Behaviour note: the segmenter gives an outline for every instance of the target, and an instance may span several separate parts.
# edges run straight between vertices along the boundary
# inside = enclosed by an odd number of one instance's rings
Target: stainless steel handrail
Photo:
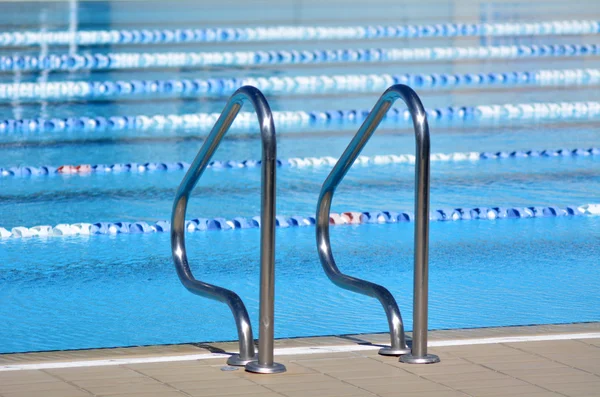
[[[178,275],[183,285],[194,294],[222,302],[228,305],[234,317],[238,333],[240,354],[230,357],[228,365],[245,365],[247,371],[263,373],[277,373],[286,371],[284,366],[274,362],[273,344],[274,334],[274,281],[276,160],[276,136],[272,113],[267,101],[261,92],[254,87],[244,86],[237,90],[230,98],[219,118],[202,146],[183,179],[177,191],[172,213],[171,240],[172,253]],[[251,102],[258,117],[262,143],[261,207],[260,272],[260,302],[259,319],[260,327],[258,360],[254,362],[255,356],[251,325],[247,310],[240,297],[232,291],[200,281],[194,278],[188,262],[185,244],[185,215],[190,194],[202,175],[225,134],[229,129],[242,107],[245,100]]]
[[[431,363],[440,361],[438,357],[427,353],[428,265],[429,225],[429,205],[430,149],[429,130],[425,111],[419,97],[410,87],[399,84],[390,87],[383,93],[323,184],[317,205],[316,238],[318,254],[326,274],[333,283],[342,288],[378,299],[386,312],[391,338],[391,346],[381,349],[379,353],[385,355],[401,355],[400,361],[411,363]],[[344,274],[338,268],[332,254],[329,232],[331,202],[336,189],[394,102],[401,97],[405,102],[412,116],[416,140],[415,187],[415,220],[414,289],[413,334],[412,351],[406,347],[404,328],[399,308],[393,296],[385,287]]]

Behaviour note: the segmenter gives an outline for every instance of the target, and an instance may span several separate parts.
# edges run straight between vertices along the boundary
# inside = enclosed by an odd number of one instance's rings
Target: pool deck
[[[387,342],[387,334],[286,339],[276,340],[276,361],[287,365],[287,373],[274,375],[256,375],[226,367],[224,353],[235,350],[237,343],[196,344],[0,355],[0,397],[82,397],[86,396],[177,397],[185,396],[310,397],[390,396],[449,397],[525,396],[538,397],[562,396],[583,397],[600,396],[600,323],[437,331],[430,332],[430,352],[441,356],[441,363],[429,365],[413,365],[400,363],[397,358],[378,356],[378,345]]]

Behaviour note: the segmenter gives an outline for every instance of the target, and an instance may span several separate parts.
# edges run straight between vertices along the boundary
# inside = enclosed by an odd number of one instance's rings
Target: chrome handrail
[[[284,366],[274,362],[273,354],[274,324],[274,280],[276,159],[276,136],[272,113],[267,101],[261,92],[253,86],[243,86],[232,95],[183,179],[177,191],[172,213],[171,240],[172,253],[178,275],[183,285],[194,294],[222,302],[228,305],[234,317],[238,333],[240,354],[231,357],[227,362],[231,365],[245,365],[247,371],[265,373],[277,373],[286,371]],[[254,362],[255,358],[252,329],[247,310],[240,297],[232,291],[200,281],[194,278],[188,262],[185,244],[185,217],[189,196],[203,173],[225,134],[229,129],[242,107],[245,100],[251,102],[258,117],[262,143],[261,207],[260,270],[260,302],[259,319],[260,327],[258,360]]]
[[[319,258],[326,274],[333,283],[342,288],[378,299],[385,311],[390,331],[391,346],[381,349],[379,353],[385,355],[402,355],[400,361],[414,363],[430,363],[439,361],[438,356],[427,354],[428,267],[429,225],[429,206],[430,148],[429,131],[426,114],[418,96],[410,87],[399,84],[392,86],[385,91],[371,111],[323,184],[318,201],[316,217],[316,239]],[[394,102],[400,98],[405,102],[412,116],[416,140],[416,155],[415,172],[416,176],[415,203],[414,303],[412,351],[406,346],[404,328],[400,311],[394,297],[385,287],[344,274],[338,268],[332,255],[329,231],[331,202],[336,189]]]

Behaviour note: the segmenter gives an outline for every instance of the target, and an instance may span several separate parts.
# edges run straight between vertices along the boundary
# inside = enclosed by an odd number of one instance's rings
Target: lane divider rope
[[[61,118],[11,119],[0,120],[0,134],[34,133],[85,132],[143,130],[162,131],[184,129],[182,130],[209,131],[219,118],[220,113],[194,113],[190,114],[115,116],[106,117],[100,116],[93,117],[81,116]],[[568,119],[572,120],[593,119],[600,116],[600,102],[558,102],[467,106],[455,106],[427,109],[427,116],[429,121],[501,120],[555,120]],[[274,122],[280,127],[296,128],[337,125],[351,123],[362,123],[369,113],[370,109],[357,110],[303,111],[273,111]],[[242,130],[246,132],[257,127],[256,114],[252,112],[240,112],[232,125],[232,130]],[[391,108],[382,120],[409,123],[411,119],[410,112],[406,109]]]
[[[60,71],[133,69],[226,66],[289,65],[300,64],[355,63],[421,61],[441,61],[533,58],[538,57],[568,57],[591,56],[600,54],[600,44],[551,44],[549,45],[523,45],[459,47],[393,48],[347,49],[325,50],[293,50],[249,51],[137,53],[54,54],[34,56],[28,55],[8,55],[0,56],[0,71],[10,72],[17,71]]]
[[[441,74],[402,74],[398,75],[386,74],[319,75],[307,76],[283,77],[192,79],[109,81],[73,81],[10,83],[0,84],[0,100],[26,100],[115,98],[119,99],[138,96],[159,95],[195,96],[203,94],[229,95],[242,86],[249,85],[256,87],[266,94],[307,94],[322,93],[330,94],[360,91],[378,92],[394,84],[405,84],[414,88],[429,89],[489,86],[537,86],[541,87],[579,85],[600,85],[600,69],[567,69],[565,70],[546,70],[491,73]]]
[[[43,225],[28,228],[23,226],[15,227],[10,230],[0,227],[0,239],[11,238],[42,237],[103,234],[107,235],[170,232],[170,221],[161,221],[151,223],[141,222],[111,222],[60,224],[55,226]],[[430,221],[489,220],[516,218],[563,217],[567,216],[600,215],[600,204],[586,204],[588,205],[560,207],[553,206],[543,207],[487,207],[439,209],[430,213]],[[394,223],[409,222],[414,221],[414,215],[410,212],[378,211],[374,212],[354,212],[330,213],[330,225]],[[199,218],[186,221],[186,230],[190,232],[216,230],[226,230],[256,228],[260,228],[260,215],[251,218],[237,217],[231,219],[219,218]],[[276,216],[276,226],[281,228],[311,226],[315,224],[315,219],[312,215],[308,217],[300,216]]]
[[[52,166],[20,166],[4,168],[0,167],[0,177],[19,177],[65,175],[78,175],[128,173],[142,173],[160,171],[184,171],[189,169],[190,164],[185,162],[156,162],[133,163],[99,164],[87,164]],[[600,156],[600,148],[583,149],[576,149],[536,150],[518,151],[474,152],[434,153],[430,156],[431,161],[440,162],[478,161],[488,159],[551,157],[571,157]],[[305,168],[327,167],[335,165],[338,159],[328,156],[314,157],[278,159],[277,166],[282,167]],[[415,155],[405,154],[398,155],[388,154],[389,155],[359,156],[354,164],[362,166],[398,164],[415,164]],[[253,168],[261,166],[261,160],[245,160],[241,161],[232,160],[228,161],[211,161],[206,168],[213,169],[230,169]]]
[[[190,43],[254,42],[291,40],[298,41],[323,40],[355,40],[395,38],[444,37],[526,36],[561,35],[579,35],[600,33],[600,22],[593,20],[559,20],[527,23],[454,23],[411,25],[330,26],[276,26],[229,28],[146,29],[103,30],[40,32],[36,31],[4,32],[0,33],[0,47],[47,45],[67,45],[71,44],[84,45],[154,44]]]

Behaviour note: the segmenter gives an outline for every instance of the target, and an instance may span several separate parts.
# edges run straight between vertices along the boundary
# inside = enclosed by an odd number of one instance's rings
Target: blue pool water
[[[0,353],[229,340],[237,337],[227,306],[192,295],[181,286],[173,267],[168,233],[138,235],[0,238]],[[434,222],[431,226],[429,329],[438,329],[600,321],[600,217],[587,216],[483,221]],[[188,1],[178,3],[113,1],[74,2],[75,12],[67,2],[40,2],[26,7],[18,3],[2,3],[14,18],[0,17],[0,31],[64,31],[75,23],[79,30],[198,28],[204,27],[327,26],[517,22],[600,19],[599,3],[566,4],[556,1],[532,1],[521,5],[490,1],[467,7],[458,2],[405,3],[376,0],[367,8],[345,2],[343,14],[337,1],[290,4],[270,1],[268,13],[237,0],[226,6]],[[169,220],[174,193],[185,171],[78,175],[0,176],[0,228],[66,223]],[[431,208],[597,204],[600,193],[600,155],[431,162]],[[377,301],[336,288],[324,275],[316,253],[313,227],[277,229],[275,337],[287,337],[387,331],[385,317]],[[600,70],[599,56],[444,61],[203,67],[97,71],[0,72],[0,84],[82,81],[114,81],[401,73],[447,74],[576,69]],[[206,129],[158,129],[115,131],[8,132],[0,134],[0,167],[192,161],[207,134]],[[498,45],[583,45],[597,43],[599,35],[561,35],[265,42],[12,47],[0,46],[0,56],[54,54],[132,53],[383,48],[467,47]],[[596,119],[511,120],[431,122],[431,153],[484,152],[600,147],[600,130]],[[386,285],[398,300],[408,331],[412,328],[412,271],[413,223],[332,226],[332,246],[342,271]],[[235,290],[246,303],[257,334],[259,229],[188,233],[188,255],[197,278]],[[0,100],[0,120],[78,117],[99,117],[220,112],[228,97],[221,95],[187,97],[148,94],[134,99],[44,100]],[[414,166],[409,164],[355,165],[337,191],[332,211],[411,210],[414,204]],[[426,108],[548,102],[598,101],[597,85],[458,87],[454,89],[417,89]],[[193,194],[187,218],[251,216],[259,215],[260,168],[207,170]],[[278,128],[278,158],[340,156],[358,127],[356,122],[327,126]],[[314,215],[319,190],[331,166],[277,169],[277,215]],[[266,95],[274,111],[314,111],[371,108],[380,94],[351,92]],[[386,121],[367,145],[362,155],[414,154],[414,136],[409,124]],[[214,158],[218,160],[260,159],[261,144],[254,126],[228,134]]]
[[[16,211],[3,214],[3,222],[8,226],[18,226],[22,224],[53,224],[57,219],[56,214],[61,213],[60,221],[65,223],[112,221],[156,221],[169,219],[175,189],[184,175],[183,171],[143,173],[132,173],[80,176],[67,176],[19,178],[0,193],[3,202],[12,206]],[[431,205],[435,209],[447,207],[562,205],[582,205],[600,197],[600,156],[489,160],[480,162],[432,163]],[[333,203],[332,211],[412,210],[414,166],[406,164],[360,166],[354,167],[339,187]],[[252,216],[260,214],[260,168],[244,169],[208,170],[203,177],[188,208],[188,218]],[[281,215],[313,215],[321,186],[332,167],[325,166],[317,168],[279,168],[277,178],[277,213]]]
[[[236,339],[235,328],[227,306],[191,294],[181,286],[172,268],[168,234],[118,236],[95,236],[83,241],[79,238],[57,239],[50,242],[31,239],[25,251],[21,240],[3,241],[1,247],[5,260],[1,267],[3,303],[0,310],[6,324],[0,330],[3,352],[192,342]],[[431,224],[430,329],[579,322],[598,320],[600,273],[597,268],[600,251],[600,218],[577,218],[436,223]],[[278,230],[276,264],[277,270],[275,336],[280,337],[387,331],[385,316],[377,301],[339,289],[326,278],[315,253],[313,228]],[[338,264],[343,271],[384,284],[397,299],[408,329],[412,329],[412,223],[332,227],[332,245]],[[247,305],[254,328],[258,330],[258,229],[227,232],[195,233],[187,237],[188,254],[197,278],[236,290]]]

